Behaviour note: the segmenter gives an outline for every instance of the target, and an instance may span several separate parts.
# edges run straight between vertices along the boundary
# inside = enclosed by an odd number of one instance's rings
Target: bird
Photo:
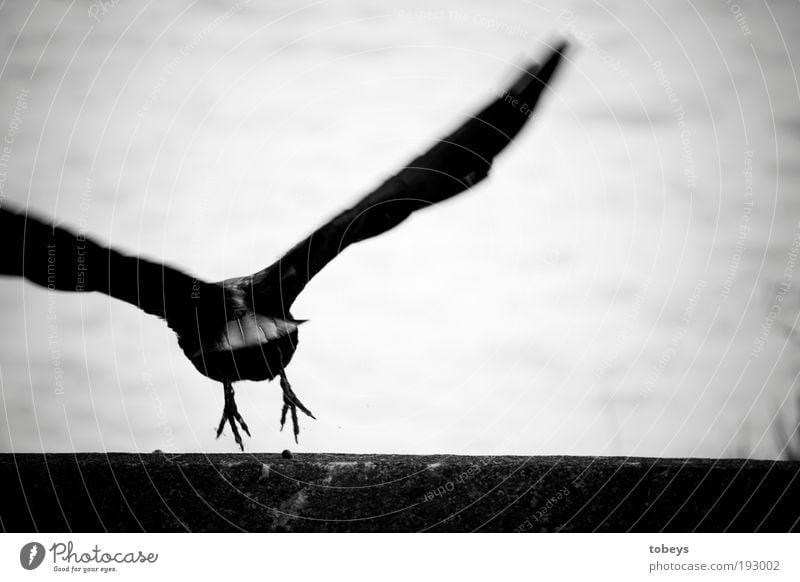
[[[52,290],[102,293],[135,306],[164,320],[177,336],[179,347],[200,373],[222,384],[224,396],[223,412],[215,433],[218,439],[228,424],[238,447],[245,451],[240,429],[250,437],[250,429],[238,409],[233,383],[242,380],[260,381],[278,379],[284,396],[279,425],[282,431],[290,413],[295,442],[300,432],[298,410],[311,418],[316,418],[295,393],[285,373],[298,345],[298,330],[305,320],[294,318],[290,308],[312,278],[350,245],[379,235],[402,223],[411,214],[469,190],[486,179],[495,157],[509,145],[528,121],[569,46],[565,40],[551,46],[545,61],[528,63],[510,86],[432,147],[385,180],[378,187],[308,235],[268,267],[249,275],[211,282],[196,278],[172,266],[112,249],[84,235],[34,216],[30,211],[0,206],[0,275],[21,277]]]

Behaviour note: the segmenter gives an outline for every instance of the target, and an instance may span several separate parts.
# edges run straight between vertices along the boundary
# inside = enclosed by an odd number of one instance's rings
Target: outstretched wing
[[[202,300],[211,299],[212,294],[222,292],[218,286],[199,281],[173,268],[136,257],[128,256],[99,244],[67,229],[46,223],[28,214],[0,208],[0,275],[20,276],[49,289],[78,292],[85,291],[97,291],[130,303],[149,313],[165,319],[170,326],[180,332],[191,327],[194,314],[192,306]]]
[[[294,247],[273,265],[251,276],[238,281],[258,310],[273,310],[286,314],[297,296],[314,276],[349,245],[380,234],[399,224],[415,211],[454,196],[472,187],[487,176],[494,158],[512,141],[532,115],[535,106],[556,69],[566,47],[566,42],[555,47],[543,65],[530,65],[511,87],[455,131],[434,145],[429,151],[418,157],[351,208],[341,213]]]

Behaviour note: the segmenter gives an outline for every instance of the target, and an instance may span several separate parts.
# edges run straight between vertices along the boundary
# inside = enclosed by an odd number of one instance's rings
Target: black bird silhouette
[[[219,437],[227,421],[240,448],[244,448],[238,425],[250,436],[249,428],[238,411],[234,396],[233,382],[240,380],[271,380],[278,376],[283,393],[282,429],[290,410],[295,440],[299,433],[297,409],[314,419],[313,415],[294,393],[285,372],[297,346],[300,321],[291,316],[290,307],[308,282],[329,262],[351,244],[373,237],[395,227],[413,212],[455,196],[482,181],[487,176],[494,158],[511,142],[532,115],[532,111],[556,69],[567,44],[563,42],[553,48],[544,65],[531,64],[508,90],[462,125],[354,205],[312,233],[272,265],[251,275],[214,283],[202,281],[166,265],[131,256],[103,246],[69,230],[48,224],[29,215],[0,208],[0,241],[3,250],[0,262],[0,274],[20,276],[40,285],[64,291],[97,291],[127,302],[161,318],[176,332],[180,348],[201,373],[224,384],[224,410],[216,433]]]

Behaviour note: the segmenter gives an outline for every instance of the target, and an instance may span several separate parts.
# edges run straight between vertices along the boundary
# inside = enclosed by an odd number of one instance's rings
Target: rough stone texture
[[[289,460],[272,454],[192,455],[80,454],[0,455],[0,479],[3,489],[0,504],[0,525],[4,531],[371,531],[506,531],[791,531],[800,529],[800,463],[733,460],[563,457],[491,457],[299,454]]]

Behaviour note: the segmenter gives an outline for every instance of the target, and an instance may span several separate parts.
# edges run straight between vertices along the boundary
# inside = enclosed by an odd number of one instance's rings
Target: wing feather
[[[0,246],[2,253],[0,264],[0,275],[20,276],[49,289],[77,292],[97,291],[135,305],[148,313],[165,319],[172,328],[179,332],[186,332],[194,327],[194,307],[200,300],[212,300],[214,295],[222,292],[219,286],[198,280],[172,267],[137,257],[130,256],[104,246],[64,227],[51,225],[25,212],[18,212],[0,207]]]
[[[376,236],[398,225],[414,212],[447,199],[467,190],[487,177],[494,159],[515,137],[531,117],[535,106],[555,71],[566,48],[566,42],[555,46],[543,65],[534,64],[528,67],[510,88],[462,125],[354,205],[342,212],[291,249],[273,265],[239,281],[256,311],[287,314],[293,302],[309,281],[326,265],[351,244]]]

